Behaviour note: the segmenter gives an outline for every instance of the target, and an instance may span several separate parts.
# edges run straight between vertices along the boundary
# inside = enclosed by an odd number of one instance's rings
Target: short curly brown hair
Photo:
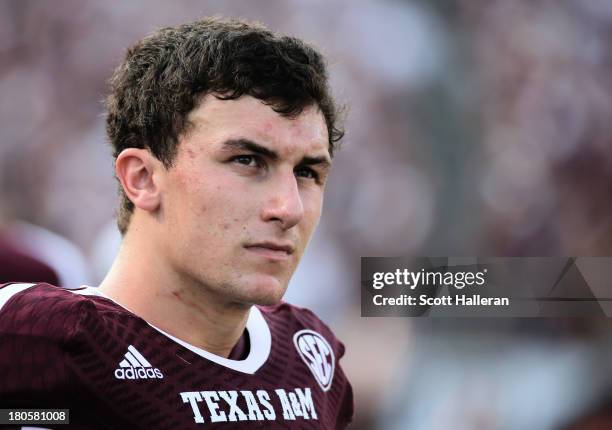
[[[116,158],[125,147],[148,148],[167,168],[171,167],[177,151],[178,139],[188,128],[187,118],[203,95],[211,93],[222,99],[235,99],[245,95],[252,96],[271,106],[277,112],[288,117],[296,117],[307,107],[316,104],[324,116],[329,134],[329,151],[331,156],[344,132],[338,125],[338,108],[330,92],[325,61],[320,53],[299,39],[275,34],[261,25],[240,20],[227,20],[215,18],[206,18],[185,25],[163,28],[144,38],[128,49],[124,61],[115,71],[110,81],[111,91],[107,99],[106,131]],[[134,206],[119,186],[121,200],[117,218],[119,230],[125,235]]]

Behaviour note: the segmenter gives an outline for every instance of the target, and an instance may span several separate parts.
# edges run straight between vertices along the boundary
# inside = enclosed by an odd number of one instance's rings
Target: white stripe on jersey
[[[145,367],[154,367],[135,349],[132,345],[128,345],[128,353],[126,353],[126,357],[128,357],[129,352]],[[133,366],[136,367],[138,366]]]
[[[131,367],[138,368],[142,368],[143,366],[142,364],[138,362],[134,356],[129,352],[128,351],[125,355],[125,357],[129,362],[131,365]]]
[[[180,339],[147,322],[153,328],[170,339],[204,358],[223,366],[243,373],[254,374],[267,360],[270,354],[272,341],[270,329],[260,310],[256,306],[252,306],[250,310],[246,325],[246,329],[250,338],[250,350],[248,356],[243,360],[234,360],[216,355]],[[86,296],[98,296],[110,300],[127,311],[135,314],[131,310],[98,290],[97,287],[83,286],[85,288],[80,290],[69,290],[70,292]],[[148,362],[139,352],[135,350],[128,350],[138,359],[142,358],[147,364]],[[149,364],[145,367],[154,367]]]

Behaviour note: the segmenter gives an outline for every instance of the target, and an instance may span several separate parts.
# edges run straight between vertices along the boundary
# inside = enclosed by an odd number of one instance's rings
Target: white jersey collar
[[[243,360],[234,360],[219,356],[191,344],[170,334],[155,326],[146,322],[153,328],[165,336],[196,354],[208,360],[216,363],[222,366],[244,373],[253,374],[267,361],[271,348],[271,333],[268,325],[260,310],[256,306],[252,306],[250,310],[246,325],[246,329],[249,335],[250,342],[249,355]],[[74,293],[84,295],[92,295],[105,298],[132,313],[129,309],[104,294],[95,287],[83,286],[85,288],[78,290],[67,290]]]

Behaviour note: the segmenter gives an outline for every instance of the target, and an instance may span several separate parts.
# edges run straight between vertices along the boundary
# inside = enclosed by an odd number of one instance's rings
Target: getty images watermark
[[[538,258],[377,258],[362,258],[361,269],[361,286],[362,316],[424,316],[549,317],[572,316],[605,317],[612,316],[612,298],[607,297],[610,276],[612,272],[612,258],[578,258],[574,257]]]
[[[377,272],[373,274],[372,286],[376,291],[386,287],[404,287],[412,291],[424,287],[438,287],[442,286],[461,290],[467,287],[479,286],[483,287],[485,283],[486,268],[481,271],[474,272],[466,271],[448,272],[420,270],[416,272],[405,269],[397,269],[393,272]],[[472,306],[510,306],[510,301],[508,297],[484,297],[479,294],[470,295],[464,294],[433,296],[426,293],[417,295],[405,293],[388,297],[379,292],[373,296],[372,301],[375,306]]]

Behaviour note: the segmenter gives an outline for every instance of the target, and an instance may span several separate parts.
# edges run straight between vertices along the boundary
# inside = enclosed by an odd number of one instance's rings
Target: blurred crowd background
[[[603,319],[454,319],[359,318],[360,256],[612,256],[612,2],[605,0],[487,0],[373,1],[275,0],[184,1],[0,0],[0,273],[29,277],[19,271],[37,261],[36,276],[54,276],[57,283],[69,288],[99,283],[112,261],[120,239],[113,220],[118,200],[110,150],[105,138],[103,101],[108,79],[130,44],[157,28],[211,15],[248,18],[314,43],[327,55],[335,95],[347,106],[346,139],[335,160],[320,227],[289,289],[287,300],[315,309],[348,345],[343,364],[354,383],[357,408],[354,429],[511,429],[612,429],[612,323]]]

